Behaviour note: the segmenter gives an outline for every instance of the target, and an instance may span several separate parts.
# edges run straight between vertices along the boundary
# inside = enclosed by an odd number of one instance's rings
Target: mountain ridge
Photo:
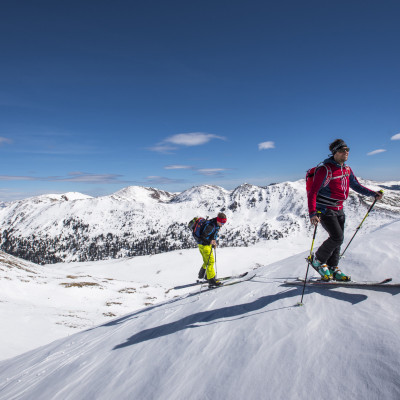
[[[91,261],[159,253],[178,249],[193,248],[195,244],[187,227],[187,222],[195,216],[214,217],[221,211],[227,214],[228,222],[221,231],[220,242],[221,247],[246,246],[265,240],[274,240],[308,233],[312,228],[309,222],[304,179],[293,182],[286,182],[265,186],[257,186],[245,183],[232,190],[213,185],[195,186],[177,194],[147,187],[131,186],[107,196],[91,197],[77,193],[56,195],[44,195],[6,204],[0,211],[1,240],[0,248],[7,253],[41,264],[75,261]],[[397,218],[400,213],[400,194],[398,190],[386,189],[384,199],[376,204],[373,215],[380,217],[374,219],[370,217],[365,224],[366,231]],[[372,200],[351,191],[346,207],[348,229],[355,229],[361,218],[361,213],[367,210]],[[366,181],[366,185],[377,191],[381,187],[400,187],[400,182],[382,182]]]

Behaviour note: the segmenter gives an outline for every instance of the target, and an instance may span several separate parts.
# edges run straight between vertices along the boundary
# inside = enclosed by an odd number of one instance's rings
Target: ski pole
[[[302,293],[301,300],[298,304],[300,306],[302,306],[304,304],[302,303],[305,289],[307,279],[309,268],[310,263],[311,261],[312,253],[315,241],[318,224],[318,221],[316,225],[315,225],[312,242],[310,252],[309,258],[308,256],[307,261],[307,266]],[[320,212],[317,213],[320,214]]]
[[[214,247],[214,251],[215,263],[215,273],[216,271],[215,277],[217,277],[217,260],[216,251],[216,247]]]
[[[365,220],[368,216],[374,206],[377,201],[377,199],[376,197],[374,201],[368,210],[365,216],[357,228],[354,234],[349,242],[343,252],[340,256],[340,258],[342,258],[347,249],[358,232]],[[383,190],[378,191],[383,194]]]

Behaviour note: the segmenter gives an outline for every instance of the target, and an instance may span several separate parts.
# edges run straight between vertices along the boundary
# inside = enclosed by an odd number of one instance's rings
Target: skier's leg
[[[214,265],[215,262],[211,244],[208,246],[204,246],[204,253],[205,255],[204,260],[205,258],[207,259],[206,264],[206,268],[207,280],[214,278],[216,274],[215,272]],[[208,262],[208,267],[207,265]]]
[[[338,256],[340,251],[340,247],[343,242],[344,238],[344,222],[345,218],[343,212],[336,212],[328,210],[326,214],[321,216],[321,224],[328,233],[329,237],[323,243],[319,248],[315,254],[317,259],[323,264],[326,264],[336,250],[335,256],[338,263]]]
[[[344,233],[345,217],[344,213],[341,214],[337,216],[337,221],[339,225],[340,229],[338,232],[342,231],[340,236],[340,232],[337,237],[338,237],[337,243],[341,242],[340,243],[333,251],[330,257],[327,259],[326,264],[331,268],[335,268],[338,266],[340,257],[340,253],[341,245],[343,242]]]
[[[340,246],[334,250],[332,254],[329,258],[327,262],[328,267],[333,277],[333,279],[340,281],[350,281],[351,277],[342,272],[338,267],[339,262],[340,258]],[[344,214],[338,216],[338,221],[341,228],[344,233],[345,218]]]
[[[211,245],[200,245],[199,243],[198,247],[202,256],[203,262],[202,267],[206,273],[206,279],[210,279],[215,277],[214,262],[214,258]],[[201,271],[200,269],[199,276]]]

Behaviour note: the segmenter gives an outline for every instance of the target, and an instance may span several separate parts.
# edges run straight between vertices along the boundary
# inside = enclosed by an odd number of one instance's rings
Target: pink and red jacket
[[[316,170],[311,188],[308,193],[308,206],[310,218],[316,215],[318,210],[323,214],[327,209],[340,210],[343,208],[343,202],[347,199],[349,192],[349,187],[358,193],[367,196],[376,196],[377,193],[361,185],[353,173],[350,167],[345,164],[342,166],[335,161],[332,156],[324,161],[320,167]]]

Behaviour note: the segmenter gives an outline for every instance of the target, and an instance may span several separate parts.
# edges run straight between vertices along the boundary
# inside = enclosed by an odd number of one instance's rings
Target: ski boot
[[[333,277],[329,269],[326,264],[322,264],[315,256],[313,253],[308,259],[310,264],[321,276],[321,280],[326,281],[332,280],[334,278]]]
[[[351,280],[351,276],[348,276],[343,273],[338,267],[329,267],[330,272],[332,275],[334,280],[339,281],[349,281]]]
[[[213,288],[218,287],[222,285],[221,281],[217,280],[215,277],[207,280],[209,284],[209,288]]]
[[[198,279],[201,280],[204,278],[206,270],[205,268],[201,267],[198,274]]]

